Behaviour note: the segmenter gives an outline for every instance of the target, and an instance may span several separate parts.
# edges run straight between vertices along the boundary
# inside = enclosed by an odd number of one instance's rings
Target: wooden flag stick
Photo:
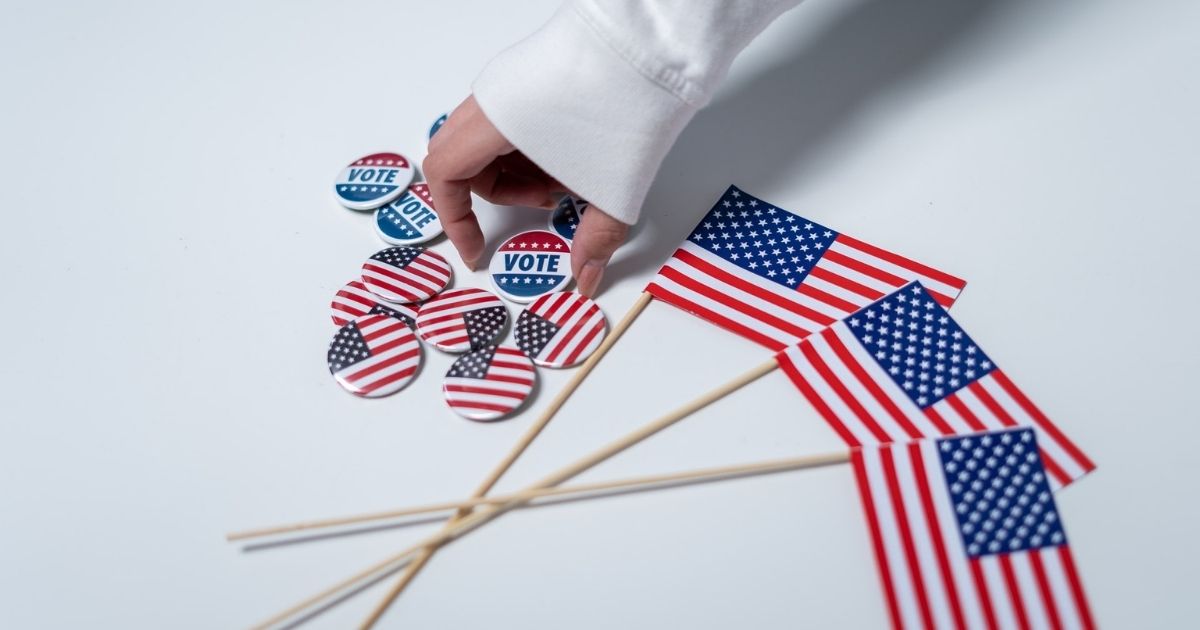
[[[777,359],[773,358],[667,414],[561,469],[525,489],[532,490],[554,487],[614,456],[667,428],[712,403],[771,372],[778,367]],[[267,628],[351,587],[361,581],[381,572],[394,568],[415,553],[430,547],[436,548],[477,528],[525,502],[521,500],[511,500],[501,504],[483,508],[450,523],[439,532],[398,553],[387,558],[261,622],[255,629]],[[424,553],[413,564],[420,563]]]
[[[580,498],[584,495],[617,490],[638,490],[667,484],[712,481],[777,473],[847,462],[849,453],[840,452],[818,455],[779,459],[743,464],[714,467],[565,486],[525,490],[513,493],[442,502],[381,512],[301,522],[278,526],[230,533],[225,537],[231,541],[357,524],[428,513],[513,502],[527,503],[536,499],[567,496],[571,498]]]
[[[654,299],[648,291],[643,292],[593,354],[587,359],[559,393],[502,460],[494,468],[474,492],[473,499],[485,496],[538,436],[597,364],[649,304]],[[417,559],[404,569],[396,582],[369,614],[360,626],[361,630],[370,630],[394,601],[406,588],[436,552],[438,546],[429,546],[422,550]],[[443,529],[451,527],[471,512],[470,507],[459,510]]]

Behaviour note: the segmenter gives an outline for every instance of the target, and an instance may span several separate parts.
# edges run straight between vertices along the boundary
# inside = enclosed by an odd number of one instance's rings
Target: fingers
[[[484,248],[484,239],[471,205],[471,182],[499,157],[512,152],[514,148],[495,128],[479,108],[473,97],[468,97],[453,113],[430,143],[430,151],[423,163],[423,171],[444,230],[466,265],[474,270]]]
[[[497,161],[470,180],[470,187],[477,195],[494,204],[500,205],[554,208],[555,200],[551,193],[551,187],[544,177],[508,171]]]
[[[572,269],[579,292],[590,297],[594,295],[601,281],[604,270],[613,254],[624,241],[628,233],[629,226],[611,217],[595,207],[590,207],[582,216],[572,242]]]

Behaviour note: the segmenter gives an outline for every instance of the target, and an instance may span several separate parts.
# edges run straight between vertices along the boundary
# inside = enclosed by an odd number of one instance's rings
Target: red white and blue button
[[[550,215],[549,224],[550,230],[569,240],[573,240],[574,235],[581,219],[582,215],[589,205],[587,201],[567,194],[562,198],[555,209]]]
[[[442,226],[434,208],[428,185],[424,183],[412,184],[398,199],[376,209],[375,222],[376,231],[384,241],[396,245],[412,245],[426,242],[435,238],[443,232]]]
[[[607,328],[607,321],[598,304],[576,291],[550,293],[538,298],[521,312],[517,319],[514,334],[517,347],[537,365],[550,368],[561,368],[573,366],[587,359],[601,344]]]
[[[448,262],[437,253],[418,247],[397,246],[381,250],[363,263],[361,281],[371,293],[388,302],[403,304],[422,302],[441,292],[448,285],[452,275],[452,270]]]
[[[354,319],[364,315],[382,313],[404,321],[411,328],[415,329],[415,322],[418,311],[417,305],[403,304],[386,304],[379,298],[370,292],[360,280],[354,280],[343,286],[335,295],[330,305],[331,311],[331,317],[335,325],[342,326]]]
[[[431,126],[428,132],[428,139],[431,140],[436,133],[440,130],[447,120],[449,113],[443,114],[436,119]]]
[[[489,266],[492,283],[502,297],[518,303],[528,303],[543,295],[564,289],[571,282],[570,245],[566,239],[549,231],[536,230],[521,233],[505,241],[495,253]]]
[[[503,302],[491,292],[476,288],[461,288],[444,292],[421,305],[416,320],[416,327],[419,338],[443,351],[455,353],[481,348],[493,342],[507,326],[508,312]]]
[[[535,366],[519,349],[509,346],[493,346],[489,345],[461,356],[452,365],[443,382],[443,392],[447,405],[456,413],[468,419],[479,421],[490,421],[499,419],[519,408],[531,394],[536,380]]]
[[[359,158],[342,170],[335,182],[334,191],[340,203],[345,207],[356,210],[373,210],[394,200],[401,195],[413,179],[414,170],[410,162],[402,155],[394,153],[376,153]]]
[[[421,365],[422,357],[420,344],[411,328],[402,321],[385,314],[369,314],[354,319],[341,327],[334,337],[327,352],[327,362],[330,373],[343,388],[356,395],[364,397],[381,397],[397,392],[411,382]]]

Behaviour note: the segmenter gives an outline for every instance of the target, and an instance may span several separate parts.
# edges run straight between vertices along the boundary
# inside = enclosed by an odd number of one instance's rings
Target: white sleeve
[[[737,54],[773,20],[800,0],[576,0],[567,3],[539,30],[495,57],[474,82],[472,91],[484,113],[511,143],[563,185],[620,221],[631,224],[637,220],[643,200],[665,154],[698,109],[707,103]]]

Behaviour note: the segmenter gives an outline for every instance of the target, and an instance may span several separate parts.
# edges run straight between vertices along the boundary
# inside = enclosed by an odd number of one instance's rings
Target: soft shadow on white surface
[[[813,171],[825,158],[829,142],[854,124],[857,114],[933,64],[970,49],[972,34],[998,11],[1021,10],[1025,2],[1003,3],[993,0],[920,0],[913,2],[866,1],[853,3],[813,38],[797,36],[789,48],[777,52],[775,59],[732,89],[722,90],[710,105],[698,113],[669,154],[646,201],[638,233],[607,272],[609,282],[640,274],[664,260],[729,184],[735,184],[774,203],[804,214],[802,209],[791,208],[786,200],[772,198],[767,192],[777,189],[786,173]],[[804,184],[802,178],[786,182],[791,189]]]

